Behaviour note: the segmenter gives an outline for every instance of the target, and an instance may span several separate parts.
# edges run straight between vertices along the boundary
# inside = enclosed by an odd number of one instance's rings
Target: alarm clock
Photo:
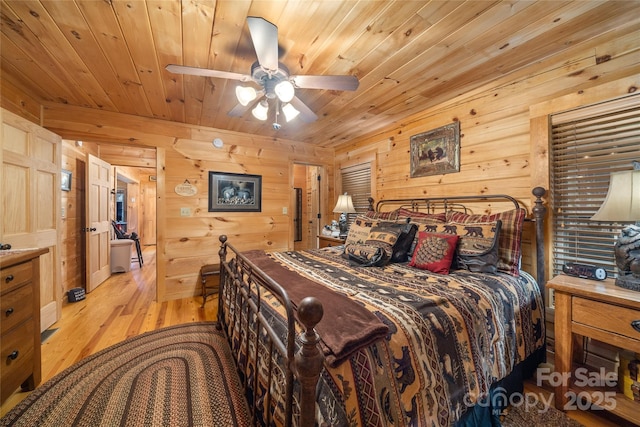
[[[578,263],[574,262],[566,262],[563,267],[563,271],[565,274],[577,277],[595,280],[603,280],[607,278],[607,274],[604,268],[589,264]]]

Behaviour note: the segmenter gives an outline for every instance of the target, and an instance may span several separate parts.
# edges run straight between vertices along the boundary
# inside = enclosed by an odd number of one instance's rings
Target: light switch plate
[[[186,207],[182,207],[180,211],[181,216],[191,216],[191,212],[190,208]]]

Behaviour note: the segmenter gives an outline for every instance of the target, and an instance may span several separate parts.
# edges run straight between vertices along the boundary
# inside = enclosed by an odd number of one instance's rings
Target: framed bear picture
[[[258,175],[240,174],[209,171],[209,178],[208,212],[261,212],[261,185],[262,177]]]
[[[412,178],[425,176],[436,175],[459,172],[460,168],[460,122],[456,122],[443,126],[433,130],[415,135],[410,138],[410,146],[411,166],[410,173]]]

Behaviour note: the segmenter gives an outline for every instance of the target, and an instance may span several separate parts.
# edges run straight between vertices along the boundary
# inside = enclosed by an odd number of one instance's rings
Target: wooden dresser
[[[584,371],[578,371],[573,363],[574,339],[575,335],[593,338],[620,348],[640,353],[640,292],[629,290],[616,286],[613,280],[595,281],[560,274],[547,283],[547,287],[555,290],[555,372],[567,378],[555,382],[555,404],[558,409],[568,410],[581,403],[575,398],[590,395],[589,401],[595,405],[612,412],[626,420],[640,426],[640,403],[626,397],[614,387],[601,380],[590,384]]]
[[[1,359],[0,403],[3,402],[21,386],[23,390],[32,390],[39,384],[41,377],[40,309],[39,294],[40,290],[39,277],[39,256],[49,251],[45,249],[14,250],[0,251],[0,299]]]

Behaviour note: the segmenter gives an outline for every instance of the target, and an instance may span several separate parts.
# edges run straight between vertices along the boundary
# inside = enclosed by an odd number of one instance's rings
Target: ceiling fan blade
[[[184,74],[198,76],[204,76],[209,77],[229,79],[243,81],[243,82],[252,81],[251,76],[244,74],[207,69],[173,64],[170,64],[165,67],[167,71],[178,74]]]
[[[243,116],[246,112],[248,110],[252,107],[252,103],[250,103],[245,106],[241,105],[243,104],[238,103],[235,107],[228,112],[227,115],[231,117],[239,117]]]
[[[290,102],[300,113],[300,118],[306,123],[310,123],[316,121],[318,117],[308,106],[297,97],[294,96]]]
[[[278,71],[278,30],[276,26],[263,18],[257,17],[248,17],[247,21],[259,64],[265,69],[272,71]]]
[[[296,87],[311,89],[326,89],[335,90],[354,91],[358,88],[359,84],[358,78],[355,76],[349,75],[329,75],[325,76],[321,75],[298,75],[290,77]]]

